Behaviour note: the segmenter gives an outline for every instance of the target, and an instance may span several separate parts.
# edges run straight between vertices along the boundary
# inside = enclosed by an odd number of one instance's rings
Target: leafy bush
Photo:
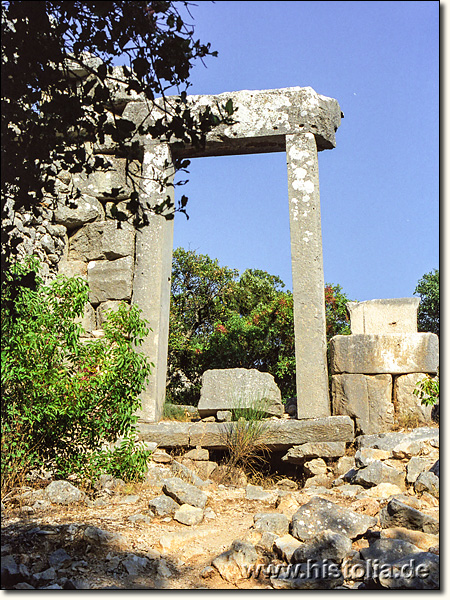
[[[418,382],[413,392],[421,401],[422,405],[430,406],[434,406],[439,400],[439,377],[433,378],[428,374],[427,377],[422,380]]]
[[[119,436],[131,438],[137,418],[135,414],[140,404],[139,396],[150,373],[150,365],[145,357],[135,350],[148,331],[137,306],[129,307],[123,303],[116,312],[111,312],[103,325],[104,337],[96,340],[81,340],[82,328],[80,321],[88,296],[88,286],[82,279],[60,276],[46,286],[38,274],[38,266],[34,259],[15,266],[6,274],[2,287],[2,405],[1,411],[3,435],[8,444],[2,444],[3,470],[11,473],[19,463],[31,467],[44,465],[63,477],[72,472],[88,475],[101,464],[105,467],[105,454],[98,458],[102,445],[116,441]],[[32,274],[35,278],[34,289],[14,284],[19,280]],[[110,453],[110,459],[120,464],[120,453]],[[122,463],[126,453],[122,448]]]
[[[418,330],[422,332],[430,332],[439,335],[440,331],[440,283],[439,270],[434,270],[424,275],[418,283],[414,291],[415,294],[419,294],[421,298],[418,313]]]

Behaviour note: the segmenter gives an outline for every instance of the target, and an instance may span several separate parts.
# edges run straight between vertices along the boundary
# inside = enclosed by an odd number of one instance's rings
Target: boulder
[[[203,375],[200,399],[198,406],[199,413],[202,418],[215,414],[219,411],[230,410],[253,410],[264,416],[270,415],[281,416],[285,410],[281,400],[281,393],[271,374],[260,372],[255,369],[248,369],[236,368],[234,369],[215,369],[206,371]]]
[[[427,457],[421,457],[413,456],[409,461],[406,466],[406,479],[408,483],[414,483],[419,475],[423,472],[429,469],[432,465],[432,460]]]
[[[170,497],[165,495],[161,495],[156,497],[149,501],[149,507],[154,513],[160,517],[173,516],[176,510],[181,506]]]
[[[433,496],[439,499],[439,487],[440,479],[433,472],[429,471],[420,473],[416,480],[414,484],[414,492],[419,493],[427,492]]]
[[[358,449],[355,455],[355,463],[358,468],[363,468],[367,467],[372,463],[376,461],[380,461],[388,459],[390,457],[391,453],[385,450],[381,450],[372,448],[363,448]]]
[[[295,551],[300,545],[300,542],[295,538],[289,534],[284,535],[279,537],[274,541],[274,548],[280,557],[287,562],[291,562],[291,558]]]
[[[339,564],[352,553],[352,542],[350,538],[345,535],[329,530],[325,530],[319,532],[312,540],[301,545],[295,550],[290,560],[291,563],[303,563],[309,560],[314,561],[323,561],[328,560]]]
[[[85,493],[81,491],[70,483],[69,481],[59,480],[50,483],[46,488],[46,494],[51,503],[57,504],[66,505],[83,501],[86,497]]]
[[[195,486],[185,482],[179,478],[173,477],[166,481],[163,485],[163,492],[181,505],[186,504],[199,508],[204,509],[208,499],[207,495]]]
[[[393,498],[380,512],[379,518],[382,529],[396,527],[403,527],[428,533],[435,534],[439,533],[439,522],[434,518],[418,510],[411,507],[395,498]]]
[[[431,548],[439,545],[439,536],[437,535],[426,533],[420,531],[408,529],[404,527],[394,527],[381,530],[381,539],[385,538],[390,539],[403,540],[422,550],[427,551]]]
[[[428,590],[436,590],[440,589],[440,564],[439,557],[434,554],[426,552],[422,552],[407,556],[391,564],[391,568],[381,569],[379,575],[374,580],[384,588],[393,589]]]
[[[409,541],[399,539],[382,538],[376,539],[368,547],[360,549],[360,554],[363,559],[373,561],[377,560],[386,563],[392,563],[406,556],[412,554],[421,552],[421,550]]]
[[[213,560],[212,564],[217,570],[223,578],[231,583],[233,583],[242,578],[247,578],[250,576],[252,567],[254,566],[258,558],[257,550],[251,543],[235,540],[232,544],[230,550],[222,553]]]
[[[395,432],[391,432],[369,435],[361,435],[356,438],[356,443],[358,448],[374,448],[391,452],[397,445],[406,441],[427,441],[431,442],[439,437],[439,430],[431,427],[419,427],[408,433]]]
[[[358,470],[352,479],[352,483],[366,487],[375,486],[382,483],[392,483],[398,486],[402,489],[405,489],[405,473],[389,466],[379,460],[373,462],[367,467]]]
[[[368,529],[377,523],[377,519],[356,513],[348,509],[343,508],[327,500],[316,496],[312,498],[309,502],[300,507],[298,511],[293,515],[291,526],[291,533],[297,540],[306,541],[314,537],[321,531],[330,530],[339,533],[352,539],[364,534]]]
[[[309,461],[304,464],[304,471],[309,475],[315,476],[316,475],[326,475],[327,471],[328,471],[326,462],[321,458],[316,458]]]

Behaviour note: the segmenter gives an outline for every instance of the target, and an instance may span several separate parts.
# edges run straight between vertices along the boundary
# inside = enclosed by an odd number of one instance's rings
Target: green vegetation
[[[439,400],[439,377],[434,378],[427,374],[426,378],[418,382],[413,392],[421,401],[421,404],[428,406],[434,406]]]
[[[80,278],[59,277],[46,286],[40,279],[36,262],[31,259],[27,263],[17,265],[5,277],[1,320],[2,336],[2,409],[2,486],[11,485],[26,469],[42,466],[53,469],[57,476],[64,477],[71,473],[90,477],[103,470],[120,474],[122,478],[135,477],[143,472],[147,456],[144,449],[134,446],[134,428],[137,418],[135,414],[140,404],[138,397],[150,373],[150,365],[145,357],[135,350],[149,330],[135,306],[130,308],[123,303],[116,312],[110,312],[104,326],[104,338],[92,340],[81,339],[82,329],[80,322],[88,295],[88,285]],[[116,441],[120,437],[125,438],[121,446],[107,452],[101,452],[102,445]],[[35,283],[30,287],[9,285],[18,278],[27,278]]]
[[[255,368],[273,375],[282,392],[284,398],[295,395],[295,353],[293,299],[292,293],[283,290],[284,284],[280,278],[261,270],[249,269],[240,275],[235,269],[220,266],[218,262],[205,255],[179,248],[174,251],[169,341],[168,394],[169,402],[183,404],[198,404],[201,376],[206,370],[216,368]],[[327,340],[338,334],[350,333],[345,304],[349,300],[342,291],[340,286],[327,284],[324,291],[326,308]]]
[[[439,293],[440,291],[439,270],[434,270],[424,275],[419,281],[414,291],[415,294],[419,294],[421,298],[418,313],[418,330],[422,332],[430,332],[439,335],[440,331],[440,300]]]

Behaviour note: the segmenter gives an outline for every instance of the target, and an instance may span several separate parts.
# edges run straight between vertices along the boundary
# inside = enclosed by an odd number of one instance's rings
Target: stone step
[[[351,442],[354,438],[354,424],[349,416],[331,416],[322,418],[297,420],[269,420],[260,422],[259,439],[269,450],[287,450],[291,447],[309,442]],[[223,449],[227,448],[228,440],[239,425],[235,422],[221,423],[199,422],[195,423],[183,422],[162,422],[158,423],[138,422],[138,431],[140,440],[148,442],[156,442],[159,447],[165,448],[202,446],[206,448]]]

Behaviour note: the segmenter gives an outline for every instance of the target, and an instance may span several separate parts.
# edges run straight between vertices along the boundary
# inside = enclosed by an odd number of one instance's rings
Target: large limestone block
[[[333,337],[330,343],[330,353],[332,374],[348,373],[353,374],[374,374],[437,373],[439,362],[439,339],[436,334],[428,333],[415,333],[411,334],[402,334],[368,335],[360,334],[344,336],[340,335]]]
[[[95,197],[83,195],[81,197],[74,200],[69,204],[60,199],[58,203],[54,214],[55,218],[55,222],[63,225],[69,230],[80,227],[89,222],[105,220],[105,212],[101,203]]]
[[[185,422],[173,422],[149,423],[140,422],[138,427],[139,435],[139,439],[146,442],[156,442],[159,447],[180,447],[189,446],[189,434],[191,423]]]
[[[112,260],[128,256],[134,256],[135,242],[135,230],[131,224],[125,222],[120,224],[111,220],[106,221],[96,222],[87,224],[76,232],[70,239],[69,244],[69,258],[91,261],[105,259]]]
[[[76,174],[73,178],[73,184],[82,194],[95,197],[104,200],[112,200],[119,201],[129,198],[133,190],[130,176],[139,176],[140,172],[140,164],[136,161],[129,163],[127,159],[105,155],[101,157],[108,162],[109,166],[106,170],[97,169],[88,175],[84,174]]]
[[[357,374],[332,375],[332,407],[334,415],[347,415],[355,419],[357,431],[362,434],[373,434],[392,429],[394,422],[394,406],[392,402],[392,375],[384,374],[372,376]]]
[[[335,148],[335,133],[341,122],[341,110],[337,101],[317,93],[310,87],[292,87],[271,90],[245,90],[225,93],[218,95],[187,96],[186,104],[195,116],[209,107],[215,112],[217,105],[222,106],[231,101],[237,110],[235,122],[230,125],[221,125],[215,128],[208,134],[206,146],[200,149],[188,148],[188,156],[227,154],[238,154],[268,152],[276,150],[285,151],[285,135],[312,132],[315,136],[318,150]],[[148,102],[129,102],[121,116],[139,124],[146,118],[150,124],[164,116],[162,102],[157,100],[149,112]],[[163,102],[175,103],[177,98],[167,96]],[[176,152],[182,152],[181,146]]]
[[[397,298],[395,299],[383,299],[360,302],[348,302],[347,306],[350,316],[352,334],[366,334],[417,333],[417,312],[420,301],[419,298]]]
[[[96,304],[110,300],[131,300],[134,263],[133,257],[126,257],[111,261],[93,261],[88,263],[88,272],[89,300],[92,304]]]
[[[425,423],[431,421],[433,406],[421,405],[421,400],[413,393],[418,383],[427,377],[426,373],[414,373],[396,377],[394,383],[394,398],[399,417],[411,417],[416,418],[421,422]]]
[[[198,409],[200,416],[204,417],[215,414],[220,410],[226,410],[254,408],[265,415],[282,416],[284,409],[281,398],[281,393],[271,374],[252,369],[234,368],[236,369],[214,369],[206,371],[203,375],[201,393]]]
[[[271,450],[287,450],[291,447],[309,442],[351,442],[354,438],[354,430],[353,421],[347,416],[333,416],[324,418],[297,420],[270,420],[264,421],[264,426],[259,439]],[[227,423],[215,423],[199,422],[190,424],[189,437],[190,446],[200,445],[204,447],[222,449],[227,448],[230,437],[237,422]]]

